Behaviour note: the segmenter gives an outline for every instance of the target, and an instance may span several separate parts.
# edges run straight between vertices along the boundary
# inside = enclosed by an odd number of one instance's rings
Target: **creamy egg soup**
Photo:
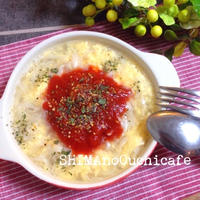
[[[150,138],[146,128],[146,120],[149,115],[156,110],[154,89],[152,83],[137,62],[123,53],[103,44],[90,41],[75,40],[58,44],[44,51],[28,65],[28,71],[22,77],[17,85],[12,111],[12,123],[13,135],[23,151],[32,161],[36,165],[51,175],[61,180],[76,182],[92,182],[106,179],[116,175],[128,168],[130,164],[138,155]]]

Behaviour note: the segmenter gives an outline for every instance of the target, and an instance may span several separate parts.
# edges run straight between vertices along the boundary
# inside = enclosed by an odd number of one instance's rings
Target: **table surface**
[[[5,0],[0,0],[0,45],[8,44],[14,42],[25,39],[45,34],[46,33],[61,29],[66,26],[77,24],[84,23],[84,18],[81,14],[81,11],[84,4],[88,4],[86,0],[36,0]]]
[[[0,0],[0,45],[8,44],[14,42],[21,40],[30,38],[61,29],[75,24],[79,24],[84,23],[84,18],[81,14],[81,10],[84,4],[87,4],[87,0],[51,0],[17,0]],[[194,200],[199,199],[200,193],[184,199],[188,199]]]

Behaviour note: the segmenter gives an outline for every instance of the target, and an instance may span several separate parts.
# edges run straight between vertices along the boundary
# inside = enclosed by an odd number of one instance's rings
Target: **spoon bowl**
[[[168,149],[178,154],[181,154],[185,156],[195,156],[200,155],[200,119],[195,118],[188,115],[173,111],[169,111],[168,110],[164,111],[160,111],[153,114],[148,118],[147,123],[147,127],[153,138],[162,145],[166,147]]]

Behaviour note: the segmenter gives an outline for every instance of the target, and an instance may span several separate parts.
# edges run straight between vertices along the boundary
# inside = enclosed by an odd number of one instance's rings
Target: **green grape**
[[[175,4],[175,0],[163,0],[163,5],[167,7],[170,7],[174,5]]]
[[[173,30],[167,29],[164,34],[164,38],[168,41],[174,41],[178,40],[178,38],[176,34]]]
[[[145,35],[146,33],[146,27],[144,25],[140,24],[136,26],[134,30],[134,32],[137,37],[141,37]]]
[[[158,14],[156,10],[152,9],[150,9],[147,13],[147,18],[149,22],[153,23],[157,21],[158,19]]]
[[[161,26],[157,25],[153,26],[151,29],[151,33],[152,37],[157,38],[161,36],[163,31]]]
[[[120,6],[123,2],[123,0],[112,0],[113,5],[116,6]]]
[[[184,4],[188,2],[190,0],[178,0],[177,3],[178,4]]]
[[[178,15],[178,18],[180,22],[185,23],[189,21],[190,17],[190,12],[186,9],[184,9],[180,11]]]
[[[113,7],[114,6],[112,2],[108,2],[108,5],[109,7]]]
[[[95,0],[95,4],[98,9],[102,9],[105,8],[106,4],[106,0]]]
[[[118,16],[118,14],[115,10],[111,9],[107,11],[106,16],[107,20],[110,22],[115,22],[117,20]]]
[[[87,17],[88,17],[92,16],[96,14],[96,7],[92,4],[90,4],[88,5],[84,7],[83,6],[82,13],[83,15]]]
[[[85,22],[86,25],[88,26],[92,26],[96,23],[95,22],[94,18],[90,17],[86,17]]]

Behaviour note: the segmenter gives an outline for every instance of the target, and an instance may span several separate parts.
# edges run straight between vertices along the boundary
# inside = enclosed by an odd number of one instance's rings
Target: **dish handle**
[[[0,131],[0,159],[16,162],[17,162],[15,158],[14,159],[14,154],[11,150],[11,147],[7,136],[5,130],[3,122],[3,108],[2,99],[0,99],[0,128],[1,126]]]
[[[164,56],[152,53],[146,53],[142,52],[143,54],[143,60],[148,64],[150,68],[157,80],[159,86],[167,86],[180,87],[180,80],[177,73],[175,68],[171,62]]]

